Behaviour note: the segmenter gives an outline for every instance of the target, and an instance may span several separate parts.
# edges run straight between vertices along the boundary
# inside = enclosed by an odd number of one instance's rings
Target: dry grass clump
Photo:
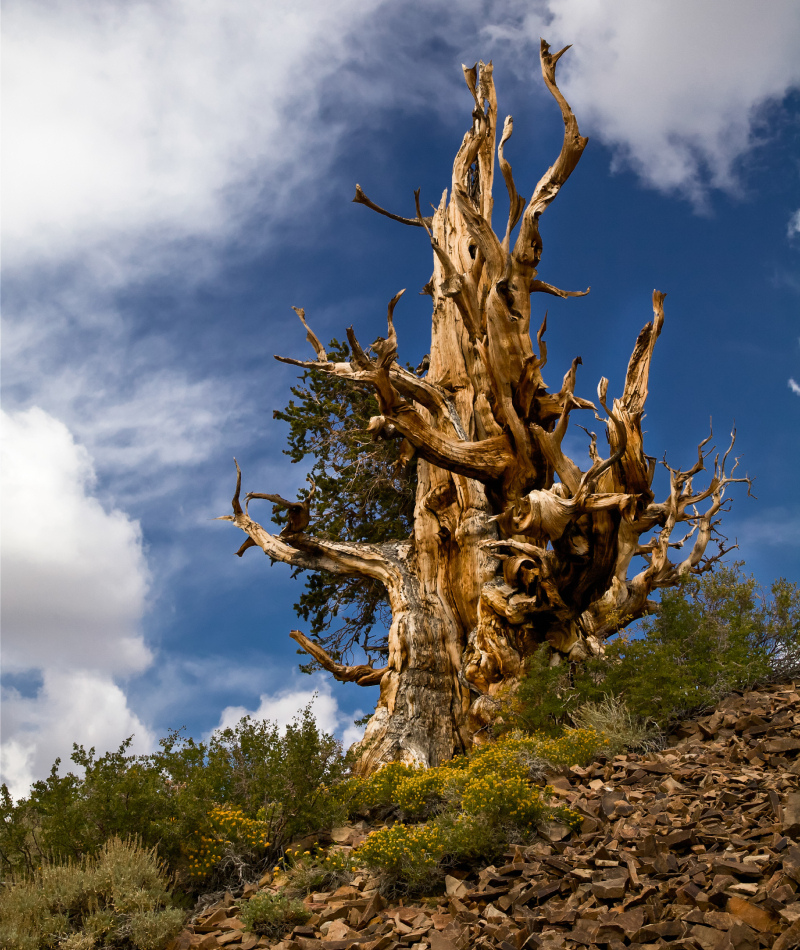
[[[626,751],[646,752],[662,748],[664,740],[662,734],[654,722],[635,715],[630,710],[622,698],[606,694],[602,700],[594,702],[587,702],[572,714],[573,723],[581,730],[590,730],[603,735],[610,755],[614,755]]]
[[[172,905],[168,879],[153,849],[144,849],[135,841],[111,838],[97,855],[77,863],[43,864],[30,879],[11,880],[5,887],[0,909],[0,945],[6,950],[94,950],[98,948],[134,948],[138,950],[163,950],[183,926],[185,913]]]

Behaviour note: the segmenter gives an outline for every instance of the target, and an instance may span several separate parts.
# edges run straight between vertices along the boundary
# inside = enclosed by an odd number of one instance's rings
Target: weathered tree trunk
[[[432,216],[412,218],[402,218],[379,209],[357,186],[355,201],[428,233],[434,256],[434,273],[424,289],[432,298],[432,337],[427,376],[420,377],[399,366],[393,313],[402,291],[388,304],[388,337],[373,344],[371,358],[350,329],[351,361],[332,363],[300,311],[316,360],[279,359],[374,387],[382,413],[369,424],[375,436],[403,439],[403,455],[419,457],[413,539],[375,546],[314,539],[307,501],[294,503],[261,494],[291,509],[287,528],[276,538],[252,520],[239,503],[240,474],[230,519],[249,536],[239,553],[256,544],[273,558],[302,568],[371,577],[385,586],[392,611],[386,668],[335,664],[322,647],[296,630],[291,636],[337,678],[368,685],[380,682],[380,701],[361,745],[361,768],[368,770],[393,759],[433,766],[480,740],[497,711],[497,693],[515,686],[527,658],[546,643],[554,665],[563,659],[575,663],[601,651],[604,639],[652,609],[651,591],[677,583],[681,574],[709,569],[722,555],[705,556],[727,485],[734,482],[717,456],[709,488],[694,492],[691,479],[705,467],[704,440],[691,470],[670,469],[671,489],[666,502],[655,504],[652,488],[655,460],[644,454],[641,425],[653,348],[663,322],[663,293],[653,292],[654,317],[637,339],[621,396],[607,407],[607,379],[598,384],[599,406],[575,395],[577,356],[555,394],[544,383],[546,315],[533,345],[530,331],[531,295],[538,292],[564,297],[588,294],[560,290],[536,278],[542,247],[537,222],[576,166],[587,142],[555,82],[556,55],[542,42],[542,76],[563,114],[565,133],[560,155],[539,181],[528,203],[518,193],[503,150],[514,128],[509,116],[496,149],[497,108],[491,64],[464,70],[474,102],[473,120],[454,162],[452,183]],[[606,425],[610,456],[601,458],[594,433],[590,433],[591,468],[584,472],[561,450],[572,412],[588,408]],[[496,156],[511,200],[509,218],[502,238],[492,230],[492,191]],[[689,556],[673,565],[667,554],[695,536]],[[680,521],[688,524],[687,536],[676,542],[671,533]],[[627,578],[633,557],[643,557],[645,568]]]

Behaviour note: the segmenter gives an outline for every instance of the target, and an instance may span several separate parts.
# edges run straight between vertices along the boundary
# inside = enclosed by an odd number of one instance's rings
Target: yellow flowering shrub
[[[412,775],[417,771],[414,767],[395,762],[386,765],[367,777],[352,777],[341,783],[336,790],[339,799],[347,804],[352,813],[367,810],[377,806],[391,804],[394,800],[395,790],[401,780]]]
[[[267,822],[247,817],[238,807],[218,806],[209,813],[204,828],[197,831],[185,848],[190,880],[198,881],[210,876],[227,856],[234,854],[245,860],[254,861],[264,857],[269,844],[267,837],[269,827]]]
[[[536,747],[529,739],[505,738],[496,742],[476,748],[470,755],[464,778],[468,782],[476,778],[499,776],[527,779],[533,778],[539,769],[531,767],[532,763],[543,767],[544,763],[539,763]]]
[[[607,743],[605,737],[593,729],[567,729],[560,737],[552,738],[543,733],[530,734],[512,733],[493,743],[478,747],[470,756],[467,771],[471,774],[517,775],[534,779],[547,765],[585,765],[592,761]]]
[[[362,812],[380,806],[396,804],[405,811],[417,815],[448,797],[448,790],[459,782],[458,776],[467,766],[467,756],[459,756],[437,767],[431,768],[394,763],[387,764],[374,773],[366,777],[352,777],[338,785],[335,790],[338,800],[346,804],[351,814]]]
[[[549,788],[543,789],[533,786],[522,778],[514,775],[506,777],[496,776],[475,776],[469,780],[462,793],[461,806],[464,813],[475,816],[481,816],[496,822],[510,822],[519,827],[530,829],[548,814],[547,799],[553,791]]]
[[[531,734],[512,733],[494,742],[475,748],[466,756],[460,756],[435,768],[416,767],[397,763],[388,764],[366,778],[354,777],[341,784],[337,790],[340,801],[347,803],[352,814],[378,806],[395,804],[412,815],[423,815],[430,807],[446,802],[456,802],[477,778],[485,778],[493,782],[500,776],[504,782],[512,782],[507,789],[517,803],[521,801],[522,789],[540,781],[547,767],[551,765],[584,765],[593,760],[606,743],[605,737],[593,728],[566,730],[559,738],[552,738],[543,733]],[[532,799],[525,808],[532,812],[536,810]],[[470,801],[476,800],[477,792],[470,795]]]
[[[481,816],[468,815],[462,811],[457,812],[451,809],[443,812],[434,819],[444,840],[443,865],[454,862],[469,861],[491,861],[506,847],[506,838],[503,832],[498,830],[497,825]]]
[[[390,880],[413,890],[426,887],[441,875],[449,862],[480,856],[491,860],[503,851],[510,841],[526,841],[544,822],[559,821],[576,828],[583,816],[561,805],[551,804],[553,789],[540,783],[549,764],[584,764],[592,759],[603,745],[603,736],[591,729],[571,730],[559,738],[514,734],[473,750],[470,754],[441,767],[426,769],[391,764],[362,782],[361,801],[396,803],[407,812],[418,813],[438,803],[438,813],[424,824],[410,825],[397,824],[372,833],[352,857],[385,873]]]
[[[320,859],[320,863],[324,870],[330,875],[334,877],[351,875],[357,870],[357,866],[350,850],[344,851],[331,849]]]
[[[394,801],[407,812],[418,813],[428,805],[444,798],[448,786],[452,785],[453,769],[440,768],[417,769],[412,774],[402,777],[395,788]]]
[[[537,745],[539,755],[553,764],[560,765],[585,765],[592,761],[607,744],[607,740],[604,735],[591,728],[565,729],[563,735],[557,738],[550,738],[545,736],[533,737]]]
[[[382,871],[395,880],[401,880],[410,885],[422,885],[435,876],[447,844],[436,823],[429,822],[417,826],[398,824],[372,832],[356,852],[358,859],[368,866]]]

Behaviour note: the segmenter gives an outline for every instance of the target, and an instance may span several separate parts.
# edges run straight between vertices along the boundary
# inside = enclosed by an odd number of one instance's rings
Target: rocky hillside
[[[579,833],[551,824],[531,845],[514,847],[499,866],[455,872],[446,879],[446,895],[428,900],[387,902],[378,891],[378,881],[365,873],[333,893],[316,893],[305,899],[312,918],[279,942],[247,933],[237,915],[244,901],[260,890],[251,884],[239,898],[230,893],[203,913],[176,940],[173,950],[271,947],[275,950],[396,950],[462,950],[483,947],[505,950],[579,948],[599,945],[617,950],[670,946],[674,950],[790,950],[800,943],[800,683],[727,697],[711,715],[681,725],[665,751],[643,755],[629,754],[561,771],[548,777],[558,796],[585,816]],[[359,843],[366,827],[334,829],[341,848]],[[265,879],[259,889],[276,890],[276,885]]]

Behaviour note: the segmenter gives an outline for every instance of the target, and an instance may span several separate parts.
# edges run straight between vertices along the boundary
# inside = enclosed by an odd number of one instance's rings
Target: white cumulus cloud
[[[73,743],[96,748],[99,755],[108,750],[117,748],[124,738],[135,736],[129,752],[146,753],[155,747],[156,736],[130,709],[124,691],[107,674],[95,671],[48,668],[44,670],[42,686],[34,696],[24,696],[15,688],[6,689],[3,703],[3,738],[0,765],[3,780],[14,797],[25,796],[32,782],[45,776],[58,756],[62,758],[60,772],[80,770],[68,761]]]
[[[105,508],[93,494],[95,478],[90,456],[60,421],[35,407],[24,412],[0,414],[2,434],[2,602],[3,668],[4,674],[36,674],[42,681],[34,696],[26,696],[12,686],[5,690],[3,704],[3,774],[17,792],[45,772],[57,755],[68,756],[73,739],[106,748],[132,732],[147,742],[148,731],[130,710],[116,678],[143,671],[152,663],[152,654],[139,631],[146,602],[148,575],[139,526],[120,510]]]
[[[2,413],[3,452],[2,459],[3,498],[2,603],[4,670],[10,672],[49,667],[99,669],[110,673],[139,672],[148,666],[152,658],[138,628],[145,605],[148,579],[139,525],[118,509],[106,510],[92,492],[95,478],[91,459],[61,422],[37,408],[14,414]]]

